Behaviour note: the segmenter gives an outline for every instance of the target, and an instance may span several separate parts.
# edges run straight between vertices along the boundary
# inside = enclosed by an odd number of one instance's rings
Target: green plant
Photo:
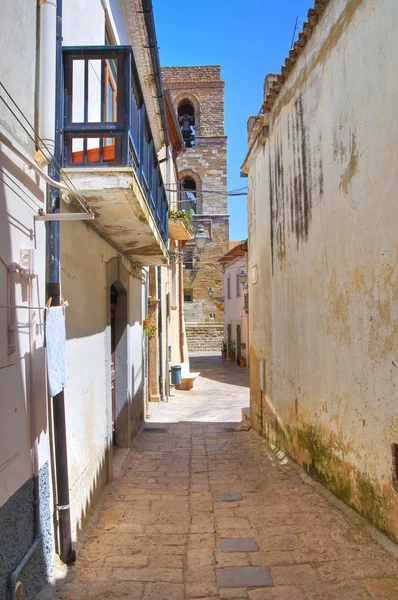
[[[227,343],[227,351],[228,357],[235,356],[236,352],[236,341],[234,340],[232,340]]]
[[[178,219],[182,219],[188,230],[192,230],[193,226],[193,215],[191,210],[188,211],[184,210],[170,210],[169,213],[169,218],[173,220]]]
[[[143,321],[143,328],[144,334],[149,338],[147,339],[152,339],[155,335],[157,330],[156,326],[147,319]]]
[[[221,352],[227,352],[227,345],[226,341],[223,341],[221,344]]]

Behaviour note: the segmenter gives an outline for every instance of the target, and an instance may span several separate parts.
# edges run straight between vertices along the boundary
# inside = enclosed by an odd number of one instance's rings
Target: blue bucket
[[[182,379],[181,370],[181,365],[174,365],[176,366],[171,366],[171,380],[172,384],[177,385],[181,384]]]

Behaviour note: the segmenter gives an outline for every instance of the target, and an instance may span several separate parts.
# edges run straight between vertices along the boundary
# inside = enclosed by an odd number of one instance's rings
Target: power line
[[[34,133],[35,137],[29,132],[4,98],[0,94],[0,98],[34,144],[39,140],[40,142],[47,151],[49,155],[59,169],[65,182],[71,193],[75,195],[84,210],[87,212],[91,211],[91,210],[84,199],[78,191],[71,180],[63,170],[62,167],[56,159],[47,145],[42,139],[13,98],[1,81],[0,80],[0,85],[27,124]]]

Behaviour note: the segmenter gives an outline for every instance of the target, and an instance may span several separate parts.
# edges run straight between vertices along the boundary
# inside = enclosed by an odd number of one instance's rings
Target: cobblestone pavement
[[[286,461],[278,459],[254,432],[239,430],[240,408],[248,404],[247,370],[227,366],[219,358],[207,357],[193,360],[191,370],[201,370],[202,374],[194,391],[175,394],[169,403],[157,406],[145,431],[139,435],[125,465],[123,475],[105,490],[106,497],[98,519],[89,526],[76,566],[70,568],[65,580],[57,584],[54,597],[73,600],[110,599],[139,600],[233,599],[268,600],[396,600],[398,596],[398,560],[376,543],[363,528],[356,525],[318,493],[316,488],[303,482],[296,469]]]

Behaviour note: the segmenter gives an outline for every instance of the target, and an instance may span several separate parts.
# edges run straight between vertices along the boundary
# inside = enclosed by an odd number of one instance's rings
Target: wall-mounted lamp
[[[245,286],[247,281],[247,275],[245,272],[244,268],[241,268],[239,275],[239,280],[242,285]]]
[[[208,289],[208,295],[211,301],[212,299],[213,301],[214,293],[214,289],[210,287]]]
[[[199,225],[197,228],[197,230],[196,234],[194,238],[197,249],[203,249],[208,241],[208,237],[205,232],[203,226]]]

